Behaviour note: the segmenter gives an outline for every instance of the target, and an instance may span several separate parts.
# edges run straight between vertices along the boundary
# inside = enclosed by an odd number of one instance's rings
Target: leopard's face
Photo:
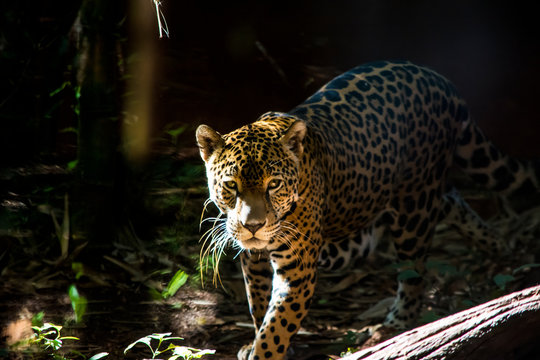
[[[274,127],[267,127],[262,124],[255,123],[223,136],[206,127],[197,132],[202,157],[205,161],[210,198],[227,217],[226,231],[242,249],[257,250],[266,248],[270,242],[286,237],[279,235],[288,230],[289,225],[284,219],[294,208],[297,200],[300,168],[299,152],[301,145],[297,136],[292,139]],[[302,122],[300,128],[306,130]],[[208,138],[214,139],[209,143]]]
[[[280,232],[282,225],[280,221],[291,208],[298,197],[298,171],[297,164],[289,158],[280,144],[273,144],[259,143],[264,149],[263,151],[253,151],[257,144],[239,141],[228,150],[227,146],[222,153],[207,165],[208,182],[211,199],[227,217],[227,230],[231,237],[235,239],[242,248],[249,249],[263,249],[271,239]],[[262,154],[273,154],[268,157]]]

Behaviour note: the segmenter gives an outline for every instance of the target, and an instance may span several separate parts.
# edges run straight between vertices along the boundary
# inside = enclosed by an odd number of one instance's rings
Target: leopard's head
[[[303,151],[303,141],[306,131],[305,123],[283,114],[269,113],[264,115],[257,122],[242,127],[225,135],[220,134],[208,126],[202,124],[197,130],[196,135],[201,157],[205,162],[210,198],[227,217],[226,224],[226,232],[242,249],[255,250],[264,249],[273,240],[279,240],[279,236],[289,225],[282,220],[295,208],[298,197],[298,189],[300,169],[300,161]]]

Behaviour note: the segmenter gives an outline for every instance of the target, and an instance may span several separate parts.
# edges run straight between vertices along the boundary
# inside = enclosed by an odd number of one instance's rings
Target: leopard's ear
[[[196,138],[202,159],[206,162],[211,156],[215,151],[224,145],[224,140],[221,135],[210,127],[206,125],[200,125],[196,131]]]
[[[300,159],[303,152],[303,141],[306,134],[307,129],[305,123],[302,121],[298,120],[291,125],[285,133],[280,139],[280,141],[287,149],[291,151]]]

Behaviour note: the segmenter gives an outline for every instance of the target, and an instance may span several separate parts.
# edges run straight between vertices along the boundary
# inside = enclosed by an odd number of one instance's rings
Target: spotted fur
[[[298,330],[308,310],[315,286],[317,265],[335,269],[347,266],[357,257],[372,251],[378,238],[385,232],[393,239],[398,258],[412,264],[411,269],[423,274],[423,261],[437,222],[443,220],[455,225],[468,235],[477,238],[488,247],[496,247],[494,235],[456,193],[446,193],[445,179],[450,165],[455,164],[488,188],[503,192],[538,188],[538,171],[529,164],[509,158],[494,147],[471,120],[465,103],[450,82],[432,70],[405,62],[378,62],[357,67],[335,78],[303,103],[287,113],[268,112],[254,122],[223,136],[204,124],[197,129],[197,140],[206,166],[210,198],[226,216],[220,239],[226,238],[239,249],[248,300],[256,331],[254,342],[239,352],[238,359],[284,359],[291,338]],[[414,322],[420,310],[423,289],[421,276],[400,281],[395,302],[386,319],[387,326],[404,327]]]

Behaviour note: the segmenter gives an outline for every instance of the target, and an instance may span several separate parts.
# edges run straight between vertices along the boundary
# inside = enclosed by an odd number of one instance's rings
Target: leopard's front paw
[[[240,360],[249,360],[250,355],[251,355],[253,347],[251,342],[250,344],[246,345],[245,345],[238,351],[237,355],[237,359]]]

